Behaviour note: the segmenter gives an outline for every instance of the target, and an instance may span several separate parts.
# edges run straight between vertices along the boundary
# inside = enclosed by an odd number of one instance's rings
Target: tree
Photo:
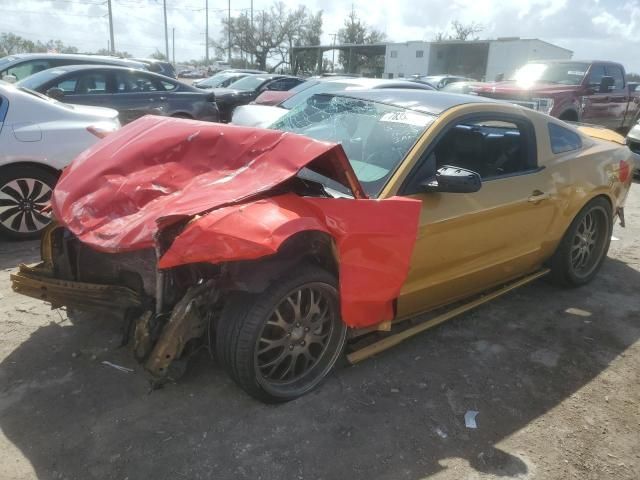
[[[628,82],[640,82],[640,74],[629,72],[628,74],[627,72],[626,78]]]
[[[148,56],[150,57],[148,58],[153,59],[166,61],[167,60],[166,55],[159,51],[160,50],[156,48],[155,52],[154,52]]]
[[[381,43],[385,40],[386,36],[384,33],[370,27],[358,17],[353,8],[344,22],[344,27],[338,31],[338,37],[340,44],[354,44],[361,45]],[[348,52],[340,51],[339,58],[339,62],[348,73],[353,73],[357,72],[362,68],[377,68],[384,67],[384,58],[380,55],[372,55],[364,53]]]
[[[100,49],[95,53],[99,55],[104,55],[108,56],[113,55],[117,57],[128,58],[134,57],[133,56],[133,55],[125,51],[117,51],[112,53],[110,50],[106,49],[102,48],[104,49]]]
[[[228,48],[231,47],[232,53],[241,58],[253,57],[255,66],[263,70],[267,70],[268,60],[276,61],[275,65],[269,67],[272,71],[284,64],[292,65],[291,47],[315,42],[319,43],[322,25],[322,11],[314,15],[304,6],[299,7],[295,10],[289,10],[283,2],[276,2],[269,9],[258,12],[253,23],[246,12],[238,17],[223,21],[223,34],[221,40],[216,43],[212,42],[216,50],[217,55],[227,56]],[[231,45],[229,45],[229,35],[231,40]]]
[[[438,32],[434,38],[434,41],[438,42],[450,40],[457,40],[461,41],[474,40],[479,40],[477,34],[483,31],[484,27],[480,24],[473,22],[469,24],[464,24],[456,20],[451,22],[452,35],[444,32]]]
[[[20,53],[27,53],[35,51],[35,43],[12,33],[2,33],[0,36],[0,56],[5,56]]]

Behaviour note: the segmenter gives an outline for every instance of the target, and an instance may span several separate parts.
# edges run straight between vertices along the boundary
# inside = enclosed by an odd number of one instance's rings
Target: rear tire
[[[341,320],[336,278],[317,266],[301,265],[281,277],[260,294],[232,293],[226,303],[216,329],[216,351],[219,360],[231,378],[250,395],[259,400],[269,403],[283,402],[292,400],[310,391],[318,385],[332,369],[342,352],[346,339],[347,328]]]
[[[611,206],[606,199],[600,197],[594,199],[587,203],[574,219],[550,261],[551,273],[551,280],[556,284],[571,287],[577,287],[589,283],[596,275],[606,257],[610,243],[613,225]]]
[[[0,171],[0,234],[6,238],[17,240],[25,240],[39,237],[43,230],[50,222],[50,218],[38,212],[50,201],[54,186],[57,182],[57,174],[40,167],[29,165],[19,165],[17,166],[7,166]]]

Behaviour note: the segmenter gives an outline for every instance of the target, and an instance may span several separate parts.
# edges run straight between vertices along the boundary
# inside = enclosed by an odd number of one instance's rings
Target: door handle
[[[532,203],[536,203],[546,199],[550,198],[550,194],[543,192],[539,190],[534,190],[531,195],[528,199],[528,201]]]

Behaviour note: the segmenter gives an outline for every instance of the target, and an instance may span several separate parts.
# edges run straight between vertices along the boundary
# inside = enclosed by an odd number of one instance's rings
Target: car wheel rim
[[[272,311],[264,325],[257,341],[254,358],[259,380],[263,385],[274,387],[297,384],[301,387],[309,385],[322,376],[332,367],[338,352],[334,351],[336,342],[341,346],[345,332],[339,332],[336,323],[340,322],[333,288],[320,282],[298,288],[289,293]]]
[[[52,190],[48,185],[40,180],[31,178],[20,178],[8,182],[0,187],[0,224],[5,228],[13,232],[26,234],[40,231],[50,222],[50,218],[40,212],[51,198]]]
[[[606,227],[606,215],[600,208],[591,210],[585,214],[579,224],[571,246],[570,253],[571,268],[576,276],[583,277],[590,275],[600,262],[604,251],[604,247],[608,230]]]

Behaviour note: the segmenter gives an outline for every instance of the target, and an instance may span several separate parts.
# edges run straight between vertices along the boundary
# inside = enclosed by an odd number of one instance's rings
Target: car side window
[[[434,177],[438,169],[444,166],[448,166],[464,168],[478,173],[484,181],[505,176],[523,173],[537,169],[537,160],[535,150],[535,137],[533,126],[526,120],[510,120],[501,115],[496,115],[460,121],[449,126],[436,142],[434,146],[427,151],[427,155],[419,164],[410,177],[404,189],[409,194],[420,191],[419,184]]]
[[[615,90],[620,90],[624,89],[625,85],[624,74],[623,76],[622,70],[619,66],[613,65],[609,65],[606,69],[608,76],[614,77],[615,85]]]
[[[78,80],[78,75],[74,75],[65,78],[57,83],[58,84],[53,85],[53,88],[58,88],[62,90],[66,94],[74,94]]]
[[[53,66],[49,60],[29,60],[31,61],[26,61],[8,69],[6,72],[7,75],[13,75],[19,81],[29,76],[44,70],[51,68]]]
[[[298,83],[296,79],[288,79],[280,79],[273,82],[268,85],[266,89],[273,91],[287,91]]]
[[[8,110],[8,102],[5,98],[1,97],[0,98],[0,123],[1,125],[4,121]]]
[[[582,141],[579,135],[570,130],[553,123],[549,123],[548,128],[549,132],[551,149],[554,154],[558,154],[576,150],[582,148]]]
[[[171,82],[165,81],[160,81],[161,84],[165,92],[166,91],[171,91],[176,89],[178,85]]]
[[[98,72],[85,72],[87,73],[82,73],[77,76],[77,81],[75,85],[74,93],[83,95],[90,94],[103,94],[107,93],[106,87],[107,85],[107,77],[106,73]]]
[[[116,77],[116,89],[117,93],[135,93],[150,92],[165,91],[165,90],[161,83],[155,79],[140,72],[117,72]]]
[[[597,88],[600,84],[603,76],[607,75],[606,74],[604,66],[599,64],[593,64],[590,70],[589,77],[589,86]]]

